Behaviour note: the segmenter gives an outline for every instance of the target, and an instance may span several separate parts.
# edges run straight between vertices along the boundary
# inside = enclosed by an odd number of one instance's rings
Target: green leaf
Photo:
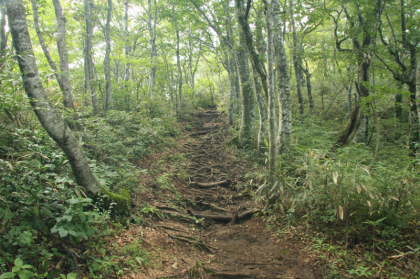
[[[67,274],[67,279],[76,279],[77,277],[77,273],[71,273]]]
[[[21,258],[17,258],[14,262],[15,266],[17,266],[21,267],[23,264],[23,260]]]
[[[264,139],[264,143],[267,148],[269,148],[269,144],[267,140],[266,139],[265,137]]]
[[[68,231],[62,228],[60,228],[58,229],[60,237],[66,237],[68,235]]]
[[[3,274],[0,276],[0,279],[10,278],[14,278],[15,277],[15,273],[9,272],[7,272]]]
[[[25,264],[27,265],[23,265],[22,268],[23,269],[29,269],[34,267],[31,265]]]
[[[76,204],[80,202],[78,198],[73,198],[69,200],[70,204]]]
[[[15,266],[12,268],[12,272],[15,273],[19,272],[21,270],[21,266]]]
[[[18,273],[20,279],[29,279],[29,278],[34,276],[34,273],[30,271],[26,270],[23,270]]]

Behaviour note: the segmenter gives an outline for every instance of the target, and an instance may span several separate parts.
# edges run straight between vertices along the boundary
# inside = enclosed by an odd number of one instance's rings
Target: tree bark
[[[66,31],[65,28],[66,20],[63,14],[61,5],[59,0],[53,0],[54,10],[55,10],[55,14],[57,21],[57,44],[60,61],[60,68],[61,80],[63,84],[63,103],[65,107],[69,109],[74,110],[74,105],[73,101],[72,88],[70,78],[69,66],[68,53],[65,35]]]
[[[9,23],[9,27],[11,31],[14,47],[16,51],[19,67],[22,74],[23,85],[36,115],[44,128],[47,132],[62,149],[66,155],[72,168],[77,183],[89,192],[96,194],[101,192],[101,186],[92,173],[85,156],[77,140],[66,123],[54,108],[52,104],[47,101],[45,91],[40,78],[35,60],[29,33],[28,31],[25,13],[25,8],[21,0],[8,0],[5,1]]]
[[[156,44],[156,31],[157,13],[156,0],[153,0],[154,6],[153,8],[152,5],[152,0],[148,0],[148,27],[150,42],[150,49],[151,47],[150,58],[151,58],[150,63],[153,65],[150,69],[149,83],[149,87],[150,93],[152,98],[154,98],[155,90],[155,80],[156,72],[155,59],[157,51]]]
[[[334,148],[346,146],[350,143],[356,134],[362,120],[363,116],[361,106],[361,99],[369,95],[368,88],[363,84],[369,81],[369,70],[371,62],[371,58],[370,54],[364,54],[364,60],[359,64],[358,77],[358,81],[356,84],[356,89],[358,94],[358,98],[355,102],[351,116],[350,121],[346,128],[342,133],[336,143]]]
[[[298,48],[297,43],[298,45],[294,16],[294,11],[293,0],[289,0],[289,10],[291,22],[293,42],[293,48],[292,52],[293,64],[295,73],[296,81],[296,86],[298,98],[299,106],[299,112],[302,117],[304,114],[304,105],[300,79],[301,80],[302,73],[301,75],[301,71],[300,51]]]
[[[275,4],[272,0],[267,10],[266,18],[267,40],[267,63],[268,73],[267,77],[268,93],[268,115],[269,137],[269,186],[274,187],[277,180],[276,176],[277,166],[277,155],[276,132],[276,125],[275,102],[275,93],[274,86],[275,82],[274,77],[274,69],[273,64],[275,51],[274,46],[274,37],[273,35],[274,31],[279,31],[274,29],[274,13],[277,12],[277,8],[275,11]]]
[[[93,29],[91,21],[91,6],[92,4],[90,0],[84,0],[85,16],[86,28],[85,51],[84,56],[85,54],[85,88],[86,92],[90,92],[92,104],[92,108],[93,116],[97,115],[98,110],[97,99],[97,95],[95,87],[91,83],[94,79],[93,66],[92,51],[93,45],[92,43]]]
[[[234,107],[236,100],[235,81],[235,75],[234,60],[233,58],[229,58],[227,65],[228,65],[228,72],[230,84],[229,97],[228,113],[229,121],[230,125],[233,125],[235,121],[234,108]]]
[[[106,114],[110,109],[114,108],[113,107],[112,95],[111,80],[110,55],[111,50],[110,27],[111,18],[113,6],[112,4],[112,0],[108,0],[108,4],[107,17],[106,24],[104,32],[106,44],[106,49],[105,56],[103,64],[104,64],[105,80],[106,80],[105,91],[106,91],[105,96],[105,107],[104,109]]]
[[[3,6],[3,2],[0,2],[0,69],[2,68],[6,60],[5,60],[7,44],[6,21],[5,18],[6,17],[6,13],[4,8]]]
[[[257,148],[258,154],[262,155],[262,151],[265,146],[264,140],[265,136],[265,132],[267,119],[266,109],[264,100],[264,96],[261,84],[256,70],[254,66],[252,66],[253,77],[254,83],[254,89],[257,101],[257,103],[259,111],[259,118],[260,118],[258,135],[257,144]],[[273,90],[274,92],[274,87]]]
[[[304,73],[306,77],[306,81],[307,91],[309,103],[309,111],[308,115],[310,116],[313,114],[314,108],[314,103],[312,93],[311,76],[313,75],[309,73],[309,69],[305,69],[304,72]]]
[[[273,8],[273,43],[277,73],[277,82],[279,94],[279,126],[277,140],[278,154],[284,154],[289,152],[290,142],[290,138],[292,130],[292,106],[290,96],[290,78],[288,70],[288,63],[285,49],[283,41],[283,34],[280,16],[280,4],[279,0],[272,0]]]
[[[54,72],[54,74],[58,83],[63,96],[63,103],[66,108],[67,106],[68,105],[73,106],[73,110],[74,109],[73,102],[72,100],[70,105],[68,102],[69,99],[73,100],[72,99],[72,94],[70,97],[66,96],[67,95],[69,91],[71,95],[71,87],[70,85],[70,90],[68,84],[66,85],[64,80],[63,79],[63,74],[60,73],[48,50],[39,27],[39,21],[37,5],[35,0],[31,0],[34,21],[34,25],[39,41],[40,44],[44,54],[50,66]],[[61,18],[60,20],[57,21],[61,21]],[[71,107],[68,108],[72,109]]]
[[[420,100],[420,52],[418,55],[417,65],[416,82],[416,100]],[[419,116],[420,114],[420,105],[418,105],[416,106],[417,110],[417,116]],[[419,122],[420,121],[420,117],[418,117]],[[418,126],[419,128],[420,126],[420,122]],[[417,140],[420,142],[420,139]]]
[[[241,40],[242,40],[241,44],[248,49],[248,51],[252,65],[260,77],[262,88],[267,99],[268,99],[267,82],[266,71],[262,62],[259,56],[254,47],[253,42],[252,34],[250,29],[247,16],[243,10],[244,6],[243,0],[235,0],[236,7],[237,13],[237,19],[240,26],[241,27],[239,32]]]
[[[183,99],[182,92],[183,83],[182,76],[182,71],[180,57],[180,48],[179,46],[180,42],[180,38],[179,29],[174,9],[174,5],[172,8],[173,14],[172,14],[175,27],[176,31],[176,39],[177,37],[176,50],[177,64],[178,70],[179,86],[178,90],[179,94],[179,106],[178,110],[179,116],[183,117],[182,116]]]
[[[239,43],[237,55],[236,57],[237,61],[237,68],[240,79],[241,86],[242,108],[242,120],[241,124],[239,137],[241,145],[244,146],[248,145],[252,141],[253,135],[253,129],[255,116],[254,107],[254,98],[252,82],[248,61],[247,43],[246,42],[247,38],[243,28],[239,28]],[[237,5],[237,15],[238,21],[240,20],[241,10],[243,8],[240,4],[239,9]]]

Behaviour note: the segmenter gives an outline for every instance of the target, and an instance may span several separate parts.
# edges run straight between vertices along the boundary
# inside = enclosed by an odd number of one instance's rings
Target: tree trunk
[[[93,116],[97,114],[98,110],[96,90],[94,86],[92,86],[91,81],[94,80],[92,50],[93,45],[92,44],[93,29],[91,21],[91,5],[92,3],[88,0],[84,0],[85,11],[86,31],[86,37],[85,54],[84,52],[85,58],[85,86],[86,92],[90,92],[91,96]]]
[[[243,0],[235,0],[236,7],[237,13],[237,19],[240,26],[240,40],[241,40],[240,44],[248,49],[248,51],[252,65],[258,74],[261,82],[262,88],[267,99],[268,99],[267,82],[266,71],[262,62],[253,44],[253,40],[248,21],[248,19],[244,12],[244,5]]]
[[[420,53],[418,54],[417,65],[416,82],[416,100],[420,100]],[[417,112],[418,121],[420,121],[420,116],[419,118],[420,112],[420,105],[418,105],[416,106]],[[420,122],[417,127],[419,128],[420,126]],[[420,143],[420,139],[416,139],[419,141]]]
[[[275,7],[274,1],[271,1],[270,5],[267,10],[266,18],[267,36],[267,63],[268,73],[267,77],[268,95],[268,115],[269,137],[269,183],[271,187],[274,187],[277,180],[276,176],[277,166],[277,155],[276,132],[276,124],[275,101],[275,95],[274,86],[275,82],[274,77],[274,69],[273,64],[275,51],[274,48],[274,38],[273,33],[278,30],[274,29],[274,13],[278,11]]]
[[[420,135],[419,126],[418,108],[416,97],[416,81],[414,77],[414,82],[409,84],[408,86],[410,94],[410,152],[411,150],[413,157],[417,152],[419,148],[417,146],[420,140],[419,135]]]
[[[37,5],[35,0],[31,0],[34,21],[34,25],[39,41],[40,44],[44,54],[50,66],[54,72],[54,74],[58,83],[63,96],[63,104],[65,99],[66,101],[67,99],[66,94],[68,91],[62,79],[63,75],[60,74],[58,69],[49,52],[42,35],[39,25],[38,12]]]
[[[253,135],[253,128],[255,116],[254,107],[254,98],[252,82],[248,61],[248,56],[246,42],[247,39],[245,34],[243,28],[239,28],[239,41],[238,52],[236,57],[237,61],[237,68],[240,80],[241,87],[242,107],[242,120],[241,124],[239,137],[241,145],[244,146],[248,145],[252,141]],[[241,12],[237,5],[237,12],[238,22]],[[240,7],[241,9],[244,7]]]
[[[233,125],[235,120],[234,110],[234,106],[236,101],[235,80],[235,75],[234,60],[233,58],[229,58],[228,63],[228,72],[230,84],[229,97],[228,113],[229,121],[230,125]]]
[[[306,81],[307,91],[309,103],[309,114],[308,114],[310,117],[313,113],[314,109],[314,103],[312,95],[312,91],[311,78],[312,74],[309,73],[309,69],[306,69],[303,71],[306,77]]]
[[[154,6],[152,9],[152,0],[148,0],[148,26],[150,41],[150,50],[151,48],[150,57],[151,58],[150,63],[153,65],[150,69],[149,83],[149,87],[150,93],[152,98],[154,98],[155,90],[154,92],[155,84],[156,68],[155,63],[156,51],[157,53],[156,44],[156,29],[157,13],[156,0],[154,0]]]
[[[290,142],[290,138],[292,130],[292,106],[290,96],[290,79],[288,71],[288,65],[286,53],[283,41],[282,25],[280,18],[280,4],[279,0],[272,0],[273,8],[273,43],[277,73],[277,80],[279,95],[279,126],[277,139],[278,153],[281,154],[289,153]]]
[[[54,106],[47,101],[45,91],[38,73],[26,20],[25,12],[25,8],[21,0],[5,1],[9,25],[11,32],[20,70],[22,74],[23,85],[36,115],[47,132],[62,149],[66,155],[72,168],[77,183],[89,192],[96,194],[101,192],[101,186],[91,171],[86,158],[77,140],[63,119],[54,108]]]
[[[65,35],[66,31],[65,28],[66,20],[63,14],[61,5],[59,0],[53,0],[54,10],[55,10],[55,14],[57,21],[57,44],[60,61],[60,70],[61,78],[63,85],[63,103],[65,107],[69,109],[74,110],[74,105],[73,101],[72,88],[70,78],[69,66],[68,53]]]
[[[113,108],[112,94],[111,81],[110,55],[111,50],[110,27],[111,18],[113,6],[112,4],[112,0],[108,0],[108,4],[107,17],[106,24],[104,32],[106,44],[106,49],[105,56],[103,64],[104,64],[104,68],[106,84],[105,103],[105,113],[107,113],[109,109]]]
[[[369,70],[371,62],[371,58],[370,54],[365,54],[363,61],[359,63],[358,77],[358,81],[356,84],[356,89],[358,94],[358,98],[355,102],[351,116],[350,121],[345,130],[344,130],[333,148],[333,150],[338,147],[348,146],[356,134],[362,120],[363,116],[361,106],[361,99],[368,96],[368,88],[363,84],[369,81]]]
[[[292,52],[293,64],[295,73],[296,81],[296,86],[298,98],[299,106],[299,112],[302,117],[304,114],[304,105],[302,92],[301,87],[301,82],[300,82],[302,74],[301,73],[300,48],[299,50],[298,47],[297,37],[295,24],[293,6],[293,0],[289,0],[289,10],[290,14],[292,31],[293,43],[293,48]]]
[[[173,14],[172,14],[175,27],[176,31],[177,42],[176,49],[177,64],[178,70],[179,86],[178,91],[179,89],[179,106],[178,110],[179,116],[183,117],[182,116],[183,99],[182,92],[183,83],[182,72],[180,57],[180,49],[179,45],[180,43],[180,39],[179,30],[176,17],[174,10],[174,5],[172,8]]]
[[[258,154],[262,155],[262,151],[265,146],[264,140],[265,136],[265,132],[267,119],[266,109],[264,100],[264,96],[261,84],[259,80],[259,78],[254,66],[252,66],[254,85],[254,89],[257,101],[257,103],[259,111],[259,117],[260,119],[258,135],[257,146]],[[273,90],[274,92],[274,87]]]
[[[5,60],[7,44],[7,35],[5,27],[6,27],[6,21],[5,19],[6,13],[4,9],[3,4],[4,3],[0,2],[0,69],[3,66],[6,60]]]
[[[237,58],[238,53],[237,51],[233,51],[233,67],[234,79],[235,87],[234,110],[235,114],[239,114],[240,113],[242,108],[241,103],[241,88],[239,76],[239,71],[238,67]]]

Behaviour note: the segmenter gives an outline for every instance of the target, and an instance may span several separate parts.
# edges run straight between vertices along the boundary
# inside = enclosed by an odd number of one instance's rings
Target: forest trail
[[[133,226],[127,234],[126,241],[134,236],[142,239],[143,247],[156,256],[149,267],[145,266],[141,273],[128,276],[127,278],[287,278],[322,278],[321,272],[315,267],[316,257],[311,251],[304,251],[301,244],[285,236],[280,238],[273,232],[268,230],[266,224],[259,215],[259,205],[252,200],[249,190],[232,186],[246,183],[245,175],[249,170],[246,162],[235,157],[232,151],[225,148],[228,127],[224,115],[216,110],[196,112],[189,123],[185,125],[190,134],[177,143],[186,159],[182,167],[187,174],[187,182],[177,181],[173,183],[177,190],[163,192],[162,194],[147,192],[139,193],[143,202],[157,209],[158,214],[144,226]],[[168,170],[168,166],[162,168]]]

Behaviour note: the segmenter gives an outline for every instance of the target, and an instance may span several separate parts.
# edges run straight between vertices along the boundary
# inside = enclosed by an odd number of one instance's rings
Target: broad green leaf
[[[20,279],[29,279],[29,278],[34,276],[34,273],[30,271],[26,270],[23,270],[18,273]]]
[[[0,277],[0,279],[13,278],[14,278],[16,274],[11,272],[5,272],[7,273],[3,273]]]
[[[21,258],[17,258],[14,262],[15,266],[19,266],[19,267],[23,265],[23,260]]]

